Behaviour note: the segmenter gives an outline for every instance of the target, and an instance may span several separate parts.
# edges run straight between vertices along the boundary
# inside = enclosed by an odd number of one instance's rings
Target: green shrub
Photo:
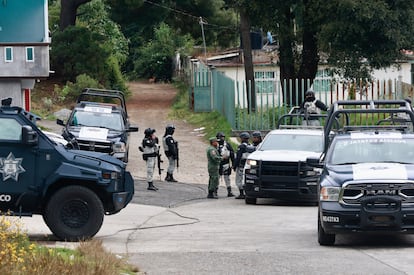
[[[74,101],[80,94],[84,88],[102,88],[98,82],[98,81],[85,74],[82,74],[76,77],[76,81],[73,83],[69,81],[66,84],[66,85],[61,88],[60,87],[56,85],[54,90],[61,100],[62,101]]]
[[[76,80],[77,76],[85,74],[98,81],[101,86],[110,89],[114,89],[126,91],[126,85],[120,69],[119,62],[113,53],[109,43],[105,43],[105,37],[99,34],[92,32],[87,28],[83,27],[71,26],[62,31],[57,32],[53,35],[51,51],[50,57],[51,61],[51,66],[55,71],[55,76],[73,82]]]

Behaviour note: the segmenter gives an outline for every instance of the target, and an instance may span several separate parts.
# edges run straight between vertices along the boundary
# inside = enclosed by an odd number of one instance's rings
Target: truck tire
[[[95,193],[89,189],[81,186],[74,185],[62,188],[52,195],[45,209],[43,216],[43,218],[49,228],[55,236],[62,240],[69,241],[76,241],[90,239],[98,232],[102,225],[104,216],[104,209],[101,201]]]
[[[257,202],[257,198],[251,197],[247,197],[246,195],[245,199],[245,203],[248,204],[250,204],[255,205]]]
[[[318,241],[320,245],[325,246],[330,246],[334,245],[335,241],[335,234],[327,234],[324,230],[321,224],[320,217],[319,213],[318,216]]]

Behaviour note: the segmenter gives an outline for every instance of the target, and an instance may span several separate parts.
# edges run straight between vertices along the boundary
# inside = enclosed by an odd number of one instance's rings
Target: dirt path
[[[194,127],[182,120],[174,120],[168,118],[168,113],[178,91],[171,85],[167,84],[153,84],[138,82],[132,82],[128,85],[133,95],[126,101],[131,123],[139,127],[139,133],[132,133],[132,138],[130,146],[128,168],[132,173],[134,177],[141,180],[145,180],[146,174],[145,167],[145,163],[142,159],[142,154],[138,151],[138,147],[144,136],[144,130],[150,127],[156,129],[156,134],[161,141],[167,124],[174,124],[176,128],[174,138],[179,142],[179,169],[175,172],[174,177],[180,182],[189,183],[208,184],[207,162],[205,152],[207,145],[199,135],[201,133],[194,131]],[[166,174],[167,162],[161,144],[163,164],[162,180],[164,180]],[[158,174],[155,178],[159,179]]]

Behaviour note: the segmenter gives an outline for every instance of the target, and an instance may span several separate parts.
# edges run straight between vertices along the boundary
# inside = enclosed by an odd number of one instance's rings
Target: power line
[[[179,10],[166,6],[153,2],[149,0],[144,0],[144,2],[149,4],[163,8],[171,11],[177,13],[193,18],[195,20],[200,23],[200,19],[203,23],[203,25],[210,26],[218,28],[229,29],[237,29],[237,27],[219,26],[221,25],[212,24],[208,23],[205,19],[200,16],[195,16],[187,12],[180,10]]]
[[[148,0],[144,0],[144,2],[166,9],[167,9],[174,12],[191,17],[196,20],[200,19],[199,18],[199,17],[193,15],[186,12],[180,10],[174,9],[170,7],[159,4]]]

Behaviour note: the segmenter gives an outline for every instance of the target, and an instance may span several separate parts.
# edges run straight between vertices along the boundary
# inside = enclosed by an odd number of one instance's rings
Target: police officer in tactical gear
[[[170,124],[168,124],[165,129],[165,133],[163,137],[163,145],[165,154],[168,159],[169,164],[167,170],[167,174],[165,178],[166,181],[171,182],[176,182],[178,181],[174,179],[173,174],[176,164],[177,159],[178,161],[178,142],[174,140],[173,135],[175,131],[175,129],[174,125]]]
[[[300,109],[301,113],[305,114],[305,118],[306,119],[302,120],[302,125],[315,126],[320,126],[320,122],[318,118],[319,117],[313,117],[310,115],[317,115],[321,113],[321,110],[326,111],[328,110],[327,106],[321,101],[315,98],[315,93],[311,90],[307,90],[305,93],[305,99],[303,103],[301,104]]]
[[[218,150],[217,149],[218,145],[218,141],[216,137],[213,137],[209,139],[210,143],[206,151],[208,163],[209,182],[208,187],[208,194],[207,198],[217,199],[218,198],[216,192],[219,182],[219,169],[220,163],[222,159]]]
[[[224,181],[227,188],[227,195],[228,197],[232,197],[234,196],[233,192],[232,194],[230,177],[231,173],[231,166],[234,162],[235,154],[234,156],[234,151],[231,145],[232,144],[227,143],[225,139],[225,134],[222,132],[218,132],[216,136],[216,137],[218,141],[218,150],[220,154],[222,157],[222,161],[220,162],[219,173],[220,177],[222,176]]]
[[[143,158],[146,162],[147,166],[147,179],[148,185],[147,190],[157,191],[159,189],[153,185],[153,177],[156,161],[157,156],[159,152],[158,138],[155,135],[156,130],[151,128],[147,128],[144,132],[144,138],[142,141],[142,147],[139,149],[142,149],[143,154]]]
[[[248,132],[243,132],[239,135],[241,142],[241,143],[238,147],[236,154],[235,160],[233,163],[233,169],[236,173],[236,177],[235,181],[240,193],[239,196],[235,197],[237,199],[245,199],[244,189],[243,184],[243,171],[248,155],[256,149],[249,143],[250,135]]]
[[[254,131],[252,134],[252,144],[255,148],[256,149],[258,145],[262,142],[262,135],[260,131]]]

